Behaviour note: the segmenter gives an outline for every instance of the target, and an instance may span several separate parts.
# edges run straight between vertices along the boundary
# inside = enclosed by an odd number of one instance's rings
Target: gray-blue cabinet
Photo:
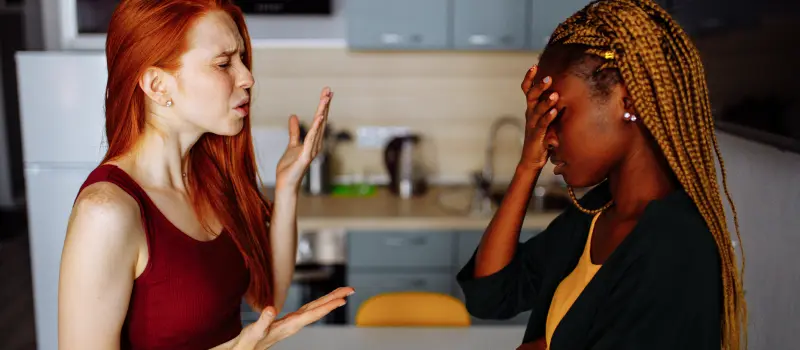
[[[348,0],[345,5],[347,41],[350,48],[368,50],[372,49],[383,50],[422,50],[445,49],[450,46],[449,34],[450,28],[449,16],[450,12],[450,0]]]
[[[405,291],[428,291],[451,295],[463,301],[464,297],[455,277],[477,248],[483,234],[483,230],[454,231],[444,230],[440,231],[389,230],[385,231],[348,231],[348,257],[347,284],[356,289],[356,294],[348,298],[347,308],[348,323],[353,324],[359,309],[364,301],[381,293]],[[530,313],[524,312],[509,320],[482,320],[472,317],[473,324],[526,324]],[[538,234],[540,230],[524,230],[520,236],[520,241],[526,241]]]
[[[549,40],[552,33],[560,23],[579,10],[589,4],[590,0],[531,0],[532,4],[531,8],[530,33],[530,48],[536,50],[544,49]]]
[[[522,50],[527,48],[527,29],[528,9],[530,5],[530,0],[455,0],[453,4],[453,24],[454,48],[460,50]]]

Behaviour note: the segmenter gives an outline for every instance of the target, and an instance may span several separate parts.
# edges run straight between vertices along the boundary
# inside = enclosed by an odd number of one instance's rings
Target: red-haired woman
[[[59,294],[59,349],[265,349],[345,303],[345,297],[354,291],[343,287],[282,319],[272,322],[285,300],[294,270],[296,243],[296,204],[300,179],[320,147],[332,92],[324,88],[314,120],[304,141],[300,140],[297,116],[289,117],[290,143],[278,165],[274,203],[269,203],[260,196],[248,115],[252,80],[250,42],[242,12],[228,0],[125,0],[116,8],[109,26],[106,48],[108,75],[105,109],[109,150],[100,166],[89,175],[76,199],[69,222],[61,263]],[[240,319],[240,305],[243,295],[263,316],[243,331]]]

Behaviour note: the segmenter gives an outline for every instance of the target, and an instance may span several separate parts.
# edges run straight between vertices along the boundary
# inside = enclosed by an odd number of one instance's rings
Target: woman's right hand
[[[275,310],[272,306],[265,308],[257,321],[245,327],[239,335],[234,339],[220,347],[211,350],[262,350],[267,349],[286,338],[293,335],[306,326],[321,319],[335,309],[342,306],[346,303],[345,298],[355,292],[352,287],[341,287],[322,297],[303,306],[295,312],[290,313],[278,320],[274,320]]]
[[[543,78],[538,81],[533,81],[538,71],[538,65],[535,65],[527,72],[521,85],[521,88],[526,97],[526,101],[527,105],[525,114],[526,118],[526,129],[524,145],[520,162],[520,165],[533,168],[538,170],[543,168],[546,164],[549,156],[545,138],[549,125],[556,117],[558,113],[557,108],[553,108],[556,104],[559,98],[558,94],[554,92],[546,96],[542,96],[543,92],[547,90],[552,84],[552,78],[548,76]]]

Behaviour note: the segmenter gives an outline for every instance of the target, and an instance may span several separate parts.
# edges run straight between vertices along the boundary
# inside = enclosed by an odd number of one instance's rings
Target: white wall
[[[800,343],[800,264],[797,253],[800,248],[800,155],[778,151],[774,148],[742,139],[738,137],[720,133],[719,140],[727,171],[729,188],[739,215],[740,230],[746,259],[745,278],[746,299],[749,305],[749,349],[795,349]],[[729,228],[733,230],[733,218],[729,215]]]

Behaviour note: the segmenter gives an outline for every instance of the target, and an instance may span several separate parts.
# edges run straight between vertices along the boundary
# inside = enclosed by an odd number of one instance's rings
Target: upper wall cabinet
[[[389,50],[393,49],[412,50],[446,49],[450,47],[449,32],[450,0],[347,0],[345,7],[347,22],[347,39],[349,47],[355,49],[376,49]]]
[[[532,0],[530,26],[531,24],[530,48],[536,50],[544,49],[549,40],[551,34],[556,29],[557,25],[582,8],[589,4],[590,0]]]
[[[527,43],[527,16],[530,0],[454,0],[453,5],[453,24],[454,48],[460,50],[519,50],[526,49]]]

